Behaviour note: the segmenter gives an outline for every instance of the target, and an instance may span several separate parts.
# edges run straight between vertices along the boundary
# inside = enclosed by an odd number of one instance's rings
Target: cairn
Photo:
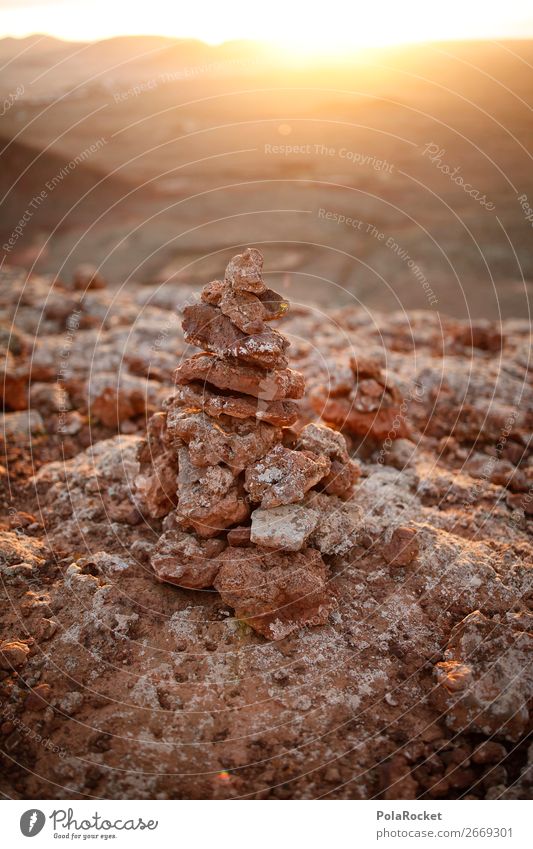
[[[325,426],[309,424],[298,431],[298,402],[305,390],[304,376],[288,367],[288,340],[267,323],[282,317],[290,307],[287,301],[265,285],[262,276],[263,257],[257,249],[247,249],[228,264],[223,281],[214,281],[203,288],[200,301],[182,309],[182,324],[186,341],[203,350],[180,363],[176,371],[176,392],[148,424],[146,441],[140,453],[141,470],[136,482],[138,509],[154,518],[163,518],[163,532],[151,553],[150,563],[158,579],[192,589],[215,588],[239,618],[270,639],[279,639],[300,626],[324,624],[337,604],[328,586],[328,567],[324,558],[345,553],[355,543],[353,512],[345,502],[360,471],[349,458],[343,436]]]

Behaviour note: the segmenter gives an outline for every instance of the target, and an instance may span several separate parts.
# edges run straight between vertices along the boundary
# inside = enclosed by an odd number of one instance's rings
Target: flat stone
[[[268,509],[257,509],[252,513],[251,542],[259,546],[290,551],[298,551],[303,548],[308,538],[314,530],[319,520],[318,512],[298,504],[290,504]]]
[[[249,292],[240,292],[235,290],[231,290],[224,293],[220,301],[219,306],[222,312],[240,329],[247,334],[261,333],[265,328],[264,319],[267,313],[266,309],[257,296]]]
[[[297,399],[303,397],[305,386],[303,375],[289,368],[270,370],[234,360],[222,359],[211,354],[201,353],[187,359],[177,368],[175,374],[177,383],[182,385],[194,380],[204,381],[220,389],[231,390],[265,400]]]
[[[188,445],[190,461],[195,466],[202,467],[224,463],[237,473],[268,452],[281,438],[281,429],[270,424],[249,418],[243,420],[223,415],[216,419],[201,412],[190,412],[176,405],[169,408],[167,415],[167,432],[171,438],[184,442]]]
[[[205,303],[184,306],[182,324],[185,338],[187,342],[222,357],[235,357],[267,368],[274,367],[286,368],[287,362],[284,352],[289,345],[289,341],[275,330],[267,329],[258,334],[248,335],[234,325],[231,321],[218,307]]]
[[[329,473],[331,466],[329,458],[319,457],[309,452],[295,451],[278,444],[274,449],[246,470],[245,477],[245,488],[253,502],[258,503],[264,508],[280,506],[301,501],[307,491]]]
[[[264,322],[280,318],[288,312],[289,302],[272,289],[267,289],[263,292],[256,294],[251,292],[235,290],[228,282],[217,281],[206,284],[201,293],[201,298],[203,302],[220,308],[240,330],[248,334],[260,332],[264,329]]]
[[[289,401],[264,401],[244,395],[220,395],[209,389],[205,384],[194,382],[178,388],[173,399],[181,406],[185,408],[190,412],[202,411],[215,418],[226,416],[242,419],[254,418],[277,426],[284,427],[295,423],[299,417],[299,408],[295,402]]]

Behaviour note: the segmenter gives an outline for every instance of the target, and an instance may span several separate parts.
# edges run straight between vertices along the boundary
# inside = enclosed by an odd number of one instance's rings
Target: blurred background
[[[313,10],[302,4],[270,3],[259,12],[241,2],[189,9],[159,0],[133,10],[123,3],[4,2],[0,46],[1,244],[4,263],[67,278],[81,261],[94,263],[115,288],[149,283],[198,285],[220,274],[229,257],[246,244],[262,249],[272,285],[285,288],[292,299],[328,306],[359,303],[370,309],[429,309],[456,316],[476,318],[527,317],[532,278],[533,176],[531,149],[533,137],[533,14],[525,2],[510,2],[497,10],[480,3],[449,3],[438,9],[422,4],[375,3],[352,9],[334,2]]]

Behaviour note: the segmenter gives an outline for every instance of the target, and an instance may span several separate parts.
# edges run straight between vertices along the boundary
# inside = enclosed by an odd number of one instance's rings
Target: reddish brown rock
[[[382,554],[387,563],[393,566],[407,566],[418,557],[419,547],[416,530],[413,528],[403,526],[395,528],[390,539],[382,548]]]
[[[464,618],[452,631],[442,662],[437,664],[435,670],[438,686],[435,696],[437,707],[447,713],[446,724],[456,732],[477,732],[490,736],[497,735],[515,741],[524,733],[529,724],[529,705],[533,696],[533,674],[531,668],[531,652],[533,645],[531,633],[533,617],[529,614],[508,614],[504,620],[487,618],[478,610]]]
[[[139,472],[135,479],[135,502],[141,514],[156,518],[167,515],[177,502],[177,484],[178,462],[177,447],[168,447],[165,440],[166,436],[166,422],[164,413],[157,413],[148,421],[146,440],[140,445],[138,456],[140,465]]]
[[[397,388],[384,377],[379,366],[371,361],[352,358],[351,366],[355,382],[349,392],[338,391],[334,395],[330,394],[325,386],[317,387],[311,397],[311,404],[325,422],[360,437],[368,437],[376,441],[392,440],[410,437],[410,431],[405,416],[401,411],[401,400]]]
[[[279,444],[263,458],[248,468],[245,474],[245,488],[250,495],[251,500],[265,508],[294,503],[302,500],[306,492],[329,473],[331,466],[329,459],[317,456],[309,452],[291,450]]]
[[[203,302],[214,306],[218,306],[224,292],[228,288],[228,284],[223,281],[215,280],[203,286],[200,297]]]
[[[413,775],[413,766],[401,755],[396,755],[389,761],[381,766],[381,789],[384,799],[391,800],[412,799],[416,799],[418,790],[418,785]]]
[[[222,295],[219,305],[222,312],[240,329],[247,334],[262,333],[265,328],[264,320],[267,312],[261,301],[253,293],[228,290]]]
[[[227,541],[228,545],[236,547],[246,547],[250,544],[251,538],[251,527],[239,527],[230,529],[227,534]]]
[[[7,352],[5,356],[0,356],[0,398],[3,407],[13,411],[25,410],[28,406],[29,365],[24,363],[18,364],[11,353]]]
[[[248,336],[232,344],[228,350],[228,355],[255,364],[269,368],[286,368],[288,360],[284,352],[290,345],[289,341],[275,330],[267,329],[261,333]]]
[[[216,536],[224,529],[241,523],[248,518],[250,512],[240,481],[236,480],[229,469],[220,465],[211,466],[201,469],[192,465],[187,449],[183,448],[179,450],[178,503],[176,512],[184,528],[192,528],[200,536],[204,538]]]
[[[234,256],[227,266],[225,273],[225,279],[235,290],[257,293],[261,293],[265,291],[266,287],[262,279],[263,258],[260,252],[256,249],[252,248],[248,248],[241,254]]]
[[[157,382],[125,373],[103,372],[94,375],[86,383],[83,390],[83,396],[89,399],[88,409],[89,413],[108,427],[116,427],[121,423],[138,415],[154,412],[160,386]]]
[[[284,316],[289,311],[290,307],[289,301],[272,289],[266,289],[265,291],[258,294],[257,296],[262,303],[266,311],[264,318],[265,321],[269,321],[278,319]]]
[[[259,294],[235,289],[229,282],[214,281],[202,289],[201,298],[203,302],[219,308],[238,328],[247,334],[259,333],[264,330],[264,322],[273,320],[280,317],[288,311],[289,303],[273,290],[267,289]]]
[[[174,397],[178,404],[190,411],[203,411],[213,417],[228,416],[240,419],[254,418],[281,427],[291,425],[297,421],[299,414],[299,407],[293,401],[265,401],[245,395],[221,395],[198,382],[193,382],[178,388]]]
[[[460,325],[454,329],[453,336],[454,340],[460,345],[466,347],[472,347],[493,353],[501,352],[503,343],[503,339],[500,327],[494,322],[479,320],[475,322],[470,322],[466,325]]]
[[[305,385],[301,373],[289,369],[268,370],[249,364],[227,359],[223,360],[213,355],[202,353],[187,359],[176,370],[176,382],[181,385],[194,381],[203,381],[223,390],[232,390],[266,400],[298,399],[303,396]]]
[[[103,276],[94,265],[88,263],[84,263],[77,266],[73,272],[72,283],[72,287],[76,290],[84,290],[105,289],[107,286],[107,282]]]
[[[166,532],[160,537],[150,558],[150,562],[159,580],[192,589],[211,587],[218,571],[219,563],[215,558],[223,551],[226,545],[225,540],[213,538],[209,539],[203,539],[193,534],[174,529]]]
[[[472,762],[479,765],[493,764],[503,760],[507,757],[507,750],[502,744],[492,740],[485,740],[476,748],[472,755]]]
[[[203,467],[224,463],[237,473],[268,452],[281,439],[281,429],[267,423],[251,419],[239,419],[223,415],[215,419],[202,412],[190,412],[178,406],[170,405],[167,414],[167,433],[171,439],[184,442],[188,445],[190,461],[194,466]]]
[[[0,643],[0,668],[4,670],[11,671],[16,668],[20,668],[27,663],[29,651],[29,646],[25,643],[18,640],[5,640]]]
[[[299,435],[297,447],[303,450],[309,451],[319,456],[329,457],[331,464],[331,469],[328,475],[322,479],[321,484],[326,493],[343,498],[348,498],[352,492],[354,484],[360,476],[359,466],[349,458],[344,437],[330,428],[313,424],[309,424],[304,427]]]
[[[10,529],[26,528],[36,523],[37,521],[35,517],[31,514],[27,513],[23,511],[17,511],[14,513],[10,514],[8,523]]]
[[[311,548],[295,553],[270,552],[266,549],[252,549],[228,547],[217,560],[220,568],[214,584],[224,602],[234,608],[235,615],[269,639],[278,640],[302,626],[325,624],[337,604],[327,589],[327,569],[319,553]]]
[[[267,329],[260,333],[248,335],[234,325],[228,317],[222,313],[220,309],[209,304],[202,303],[186,306],[183,311],[183,331],[187,342],[222,357],[234,357],[266,368],[279,367],[284,368],[287,364],[287,359],[284,353],[290,342],[275,330]]]
[[[45,683],[37,684],[32,690],[30,690],[24,702],[25,709],[38,712],[44,711],[49,705],[51,694],[51,686]]]

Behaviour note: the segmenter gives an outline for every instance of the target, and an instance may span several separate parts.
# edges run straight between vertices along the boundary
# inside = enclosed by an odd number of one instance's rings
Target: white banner
[[[421,849],[509,847],[515,849],[529,849],[533,844],[531,833],[531,803],[524,801],[446,801],[438,802],[322,801],[101,801],[5,801],[3,807],[2,843],[6,847],[32,846],[36,849],[68,843],[138,847],[183,846],[189,848],[198,846],[233,847],[238,844],[261,849],[300,847],[307,849],[358,849],[373,846]]]

